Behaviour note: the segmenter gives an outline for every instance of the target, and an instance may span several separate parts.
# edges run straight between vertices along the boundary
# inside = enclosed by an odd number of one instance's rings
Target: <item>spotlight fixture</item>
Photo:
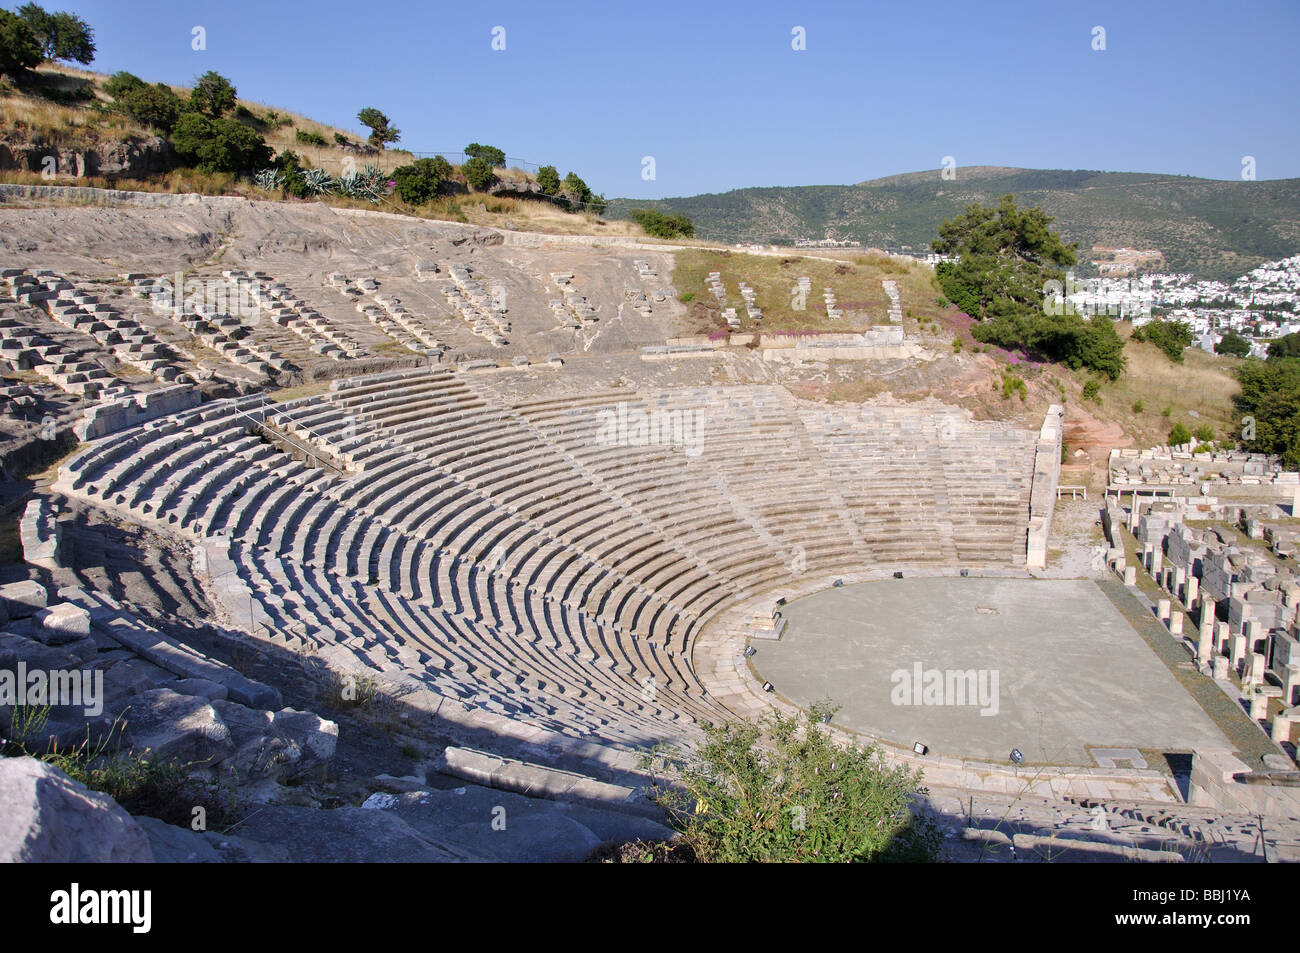
[[[913,750],[916,754],[924,756],[928,753],[928,746],[918,741],[914,743]]]
[[[969,570],[964,568],[960,570],[960,577],[969,577]]]
[[[833,717],[829,714],[823,715],[822,722],[824,724],[830,724]]]
[[[778,607],[785,605],[787,601],[786,597],[781,597],[776,600],[775,605]]]
[[[770,681],[766,681],[763,685],[763,691],[769,693],[774,692],[774,687]]]
[[[750,658],[756,654],[756,649],[753,645],[745,647],[743,654],[745,658]]]
[[[894,579],[903,579],[904,575],[902,571],[896,571],[892,574]]]
[[[837,577],[833,582],[832,586],[837,588],[843,586],[843,580]]]
[[[1017,748],[1013,748],[1010,754],[1010,760],[1017,765],[1023,764],[1024,760],[1024,757],[1021,751]]]

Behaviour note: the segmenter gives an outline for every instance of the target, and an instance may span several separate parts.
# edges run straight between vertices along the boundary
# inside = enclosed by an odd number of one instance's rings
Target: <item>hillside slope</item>
[[[956,169],[956,180],[942,180],[938,170],[898,175],[847,186],[816,186],[753,188],[656,201],[618,200],[611,202],[611,216],[635,207],[652,207],[685,214],[694,221],[698,237],[721,241],[790,244],[801,238],[859,239],[867,246],[924,253],[941,222],[956,215],[972,202],[989,203],[1010,192],[1019,204],[1040,206],[1056,218],[1056,226],[1068,241],[1078,241],[1081,251],[1100,246],[1159,249],[1170,269],[1228,280],[1267,260],[1283,258],[1300,250],[1300,179],[1244,182],[1155,174],[975,167]]]

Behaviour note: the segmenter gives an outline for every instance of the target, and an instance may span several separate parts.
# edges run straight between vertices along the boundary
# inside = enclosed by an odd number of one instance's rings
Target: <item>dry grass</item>
[[[727,250],[693,249],[677,253],[673,279],[679,294],[690,294],[688,320],[692,333],[711,333],[726,329],[721,307],[706,285],[708,272],[719,271],[727,290],[727,307],[736,307],[742,331],[819,331],[850,332],[888,323],[888,298],[880,283],[890,277],[898,283],[905,315],[904,330],[915,332],[919,322],[935,320],[940,311],[931,269],[883,255],[856,255],[847,260],[833,261],[817,256],[759,255]],[[764,314],[757,324],[748,318],[737,286],[743,280],[756,290],[756,305]],[[822,289],[831,288],[845,316],[834,319],[828,318]],[[811,277],[812,286],[799,310],[794,293],[798,277]]]
[[[1154,345],[1127,340],[1124,351],[1128,363],[1124,374],[1117,383],[1103,382],[1099,396],[1100,404],[1085,403],[1092,415],[1117,422],[1142,447],[1164,443],[1172,426],[1180,421],[1193,431],[1202,424],[1208,424],[1215,429],[1216,439],[1235,438],[1236,415],[1231,398],[1240,390],[1232,370],[1241,360],[1210,354],[1195,347],[1184,351],[1184,364],[1175,364]],[[1072,378],[1080,389],[1090,375],[1061,368],[1059,376]],[[1128,339],[1132,327],[1126,322],[1119,325],[1120,335]],[[1140,413],[1132,409],[1138,400],[1144,407]],[[1166,407],[1171,411],[1167,418],[1162,414]],[[1197,412],[1199,418],[1190,416],[1189,411]]]

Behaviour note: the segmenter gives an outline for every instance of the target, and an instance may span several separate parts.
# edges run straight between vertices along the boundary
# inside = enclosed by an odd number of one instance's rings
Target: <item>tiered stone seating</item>
[[[1032,436],[927,407],[868,408],[856,415],[806,406],[774,387],[705,387],[656,393],[614,388],[577,395],[508,399],[490,379],[443,369],[398,372],[336,383],[330,393],[272,406],[257,398],[216,402],[97,442],[61,469],[58,488],[198,540],[227,571],[214,578],[230,618],[290,647],[349,651],[361,665],[400,670],[451,698],[511,718],[618,745],[682,732],[723,714],[696,678],[691,659],[696,634],[723,607],[811,572],[826,575],[870,562],[977,564],[1009,562],[1027,518],[1025,479],[1032,464]],[[260,421],[339,464],[344,472],[308,466],[258,434]],[[653,435],[612,427],[621,417],[669,421]]]

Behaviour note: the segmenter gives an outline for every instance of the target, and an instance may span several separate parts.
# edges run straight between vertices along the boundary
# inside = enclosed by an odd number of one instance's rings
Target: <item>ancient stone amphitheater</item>
[[[702,630],[732,605],[803,576],[823,580],[873,567],[1023,566],[1034,435],[925,406],[871,407],[846,411],[801,404],[776,387],[696,388],[662,392],[621,389],[519,401],[486,376],[435,370],[339,380],[329,395],[272,405],[259,396],[205,405],[105,440],[62,467],[56,488],[201,544],[201,568],[234,617],[270,639],[300,649],[338,648],[364,664],[413,673],[435,691],[477,708],[571,734],[629,746],[687,731],[694,722],[727,717],[692,661]],[[605,421],[664,412],[692,421],[696,445],[625,446],[599,438]]]

